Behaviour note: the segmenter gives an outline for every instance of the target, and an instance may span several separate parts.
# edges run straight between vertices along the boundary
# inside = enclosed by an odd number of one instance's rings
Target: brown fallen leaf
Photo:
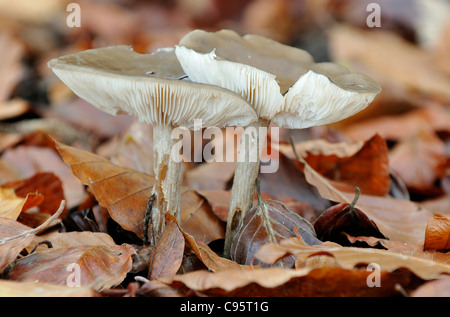
[[[175,220],[168,217],[166,217],[166,226],[160,238],[156,244],[155,250],[150,258],[148,279],[151,280],[161,277],[175,275],[179,269],[182,263],[185,246],[185,240]]]
[[[407,100],[414,102],[425,96],[432,98],[438,98],[445,101],[450,100],[450,78],[433,65],[427,52],[403,39],[398,35],[391,32],[364,30],[342,25],[337,25],[329,31],[330,47],[330,54],[333,60],[345,61],[359,71],[369,75],[380,83],[383,89],[382,95],[390,93],[396,96],[398,100]]]
[[[419,204],[409,201],[396,199],[388,197],[383,197],[367,195],[361,195],[356,204],[356,207],[369,217],[377,226],[382,234],[389,239],[401,241],[414,244],[424,244],[425,232],[426,225],[431,213],[423,208]],[[307,162],[302,157],[298,156],[299,161],[304,165],[304,171],[307,182],[315,186],[319,191],[322,197],[340,203],[351,203],[355,194],[338,190],[335,185],[336,181],[329,180],[321,175],[309,166]]]
[[[435,215],[429,219],[426,229],[424,246],[424,250],[450,250],[450,218],[438,216]]]
[[[293,270],[282,268],[274,267],[270,268],[258,268],[251,270],[226,270],[215,273],[208,272],[203,270],[158,279],[142,286],[150,288],[153,282],[162,283],[179,292],[186,293],[190,290],[199,296],[256,297],[278,297],[349,296],[388,296],[399,295],[394,285],[398,284],[407,286],[411,281],[411,275],[405,272],[395,272],[391,273],[381,272],[380,278],[383,282],[380,287],[368,287],[367,282],[370,273],[364,269],[344,269],[340,267],[331,267],[319,269],[306,268]]]
[[[20,116],[24,114],[29,111],[30,107],[29,103],[26,101],[22,99],[18,98],[13,99],[2,102],[0,102],[0,120],[5,120]]]
[[[342,245],[346,238],[345,234],[356,236],[364,236],[381,238],[385,238],[380,232],[375,223],[368,218],[365,214],[354,206],[359,198],[360,193],[358,188],[355,199],[351,204],[345,203],[341,203],[329,208],[322,213],[314,223],[314,228],[318,238],[323,241],[332,241]]]
[[[78,283],[83,287],[89,287],[99,290],[120,284],[132,267],[132,257],[136,251],[129,245],[123,244],[119,246],[77,246],[46,251],[31,254],[16,261],[9,272],[8,277],[9,280],[28,282],[40,282],[61,285],[67,285],[70,283]]]
[[[222,270],[231,269],[245,269],[249,267],[241,265],[236,262],[222,257],[213,251],[211,249],[204,241],[197,239],[191,235],[181,228],[179,228],[184,237],[186,246],[187,246],[192,250],[195,255],[210,271],[215,272]],[[171,215],[167,215],[165,216],[175,221],[175,218],[171,217]]]
[[[37,283],[33,281],[29,282],[19,282],[15,281],[1,280],[0,283],[0,297],[70,297],[93,297],[97,295],[95,291],[88,287],[70,287],[64,286],[45,283]]]
[[[315,255],[324,255],[334,258],[336,265],[346,269],[352,269],[361,264],[367,264],[376,263],[383,271],[392,272],[401,268],[405,268],[409,270],[421,279],[428,280],[437,278],[443,274],[450,274],[450,265],[435,262],[431,260],[396,253],[378,249],[368,248],[344,247],[332,242],[325,242],[320,245],[309,246],[304,244],[299,238],[290,238],[282,241],[278,244],[271,243],[267,244],[258,250],[255,256],[262,261],[270,264],[278,260],[283,252],[287,255],[293,255],[297,258],[296,267],[301,268],[308,264],[308,260]]]
[[[24,52],[23,44],[12,35],[12,32],[4,31],[0,33],[0,76],[1,80],[0,85],[0,103],[1,103],[9,98],[13,90],[23,75],[24,68],[21,62]],[[0,6],[2,6],[1,2]]]
[[[126,230],[136,233],[139,237],[143,237],[143,223],[145,213],[155,179],[150,175],[127,168],[112,164],[109,160],[92,153],[74,148],[55,141],[55,145],[65,163],[71,167],[75,176],[88,186],[100,205],[107,208],[112,218]],[[185,230],[199,239],[207,243],[224,237],[224,225],[213,213],[207,201],[193,190],[182,188],[181,199],[181,227]]]
[[[40,234],[35,236],[33,240],[27,248],[30,251],[36,247],[37,247],[34,252],[47,251],[49,246],[38,246],[38,243],[45,241],[49,241],[52,245],[52,249],[67,248],[75,246],[89,245],[92,246],[101,245],[108,246],[112,246],[116,245],[116,244],[109,234],[101,232],[97,232],[84,231],[80,232],[52,232]]]
[[[389,160],[389,164],[391,167],[402,180],[408,188],[421,191],[425,191],[433,187],[434,182],[444,175],[444,165],[446,161],[446,148],[444,142],[434,134],[429,133],[422,131],[418,131],[416,135],[398,144],[390,151]]]
[[[388,149],[385,140],[378,135],[375,135],[365,142],[357,152],[350,156],[345,157],[339,156],[308,153],[304,158],[313,169],[322,175],[329,179],[342,182],[347,183],[352,187],[358,186],[363,194],[382,196],[388,195],[390,187]],[[323,144],[323,146],[331,146],[328,144]]]
[[[56,211],[61,200],[65,200],[64,192],[62,187],[62,183],[56,175],[50,172],[38,173],[29,178],[7,183],[2,186],[5,188],[14,188],[15,194],[24,199],[28,194],[33,193],[39,194],[43,196],[43,200],[38,207],[41,212],[50,214]],[[61,217],[65,217],[64,212]]]
[[[14,220],[6,218],[0,217],[0,272],[19,255],[20,252],[32,242],[34,235],[45,228],[55,219],[60,216],[65,206],[64,200],[57,211],[45,222],[37,228],[30,228]]]
[[[204,163],[193,169],[189,170],[186,174],[186,184],[191,188],[198,190],[227,190],[227,184],[232,180],[235,171],[236,163],[234,162],[211,162],[209,163]]]
[[[283,239],[297,235],[301,236],[305,243],[312,244],[319,244],[322,242],[317,239],[313,225],[297,214],[282,203],[274,200],[263,200],[260,191],[259,179],[256,184],[258,199],[258,203],[249,210],[245,216],[232,241],[230,254],[231,258],[239,263],[249,265],[253,262],[255,265],[268,266],[254,259],[255,252],[263,245],[269,242],[276,243]],[[294,263],[291,258],[286,258],[275,264],[284,267],[292,267]]]
[[[32,193],[27,194],[24,198],[17,196],[13,188],[8,188],[0,187],[0,217],[16,220],[19,216],[21,212],[36,206],[42,203],[44,199],[43,195]]]
[[[20,172],[22,178],[28,178],[33,176],[39,172],[47,172],[54,173],[61,181],[67,203],[67,208],[72,208],[79,205],[83,201],[85,200],[86,194],[85,188],[81,183],[72,173],[69,167],[65,165],[60,156],[51,148],[43,147],[21,145],[17,147],[6,150],[2,155],[2,159]]]
[[[450,115],[444,106],[438,103],[429,102],[418,108],[404,114],[396,115],[384,115],[354,123],[342,128],[340,131],[353,141],[366,140],[372,137],[373,135],[378,134],[384,139],[394,141],[407,140],[416,135],[418,131],[423,131],[432,134],[441,131],[445,131],[450,132]]]
[[[436,280],[425,283],[415,290],[409,295],[412,297],[446,297],[446,298],[450,297],[450,277],[445,277]]]
[[[450,254],[436,251],[432,250],[423,251],[423,245],[416,245],[387,239],[383,239],[372,237],[365,237],[361,236],[357,237],[353,237],[349,235],[347,235],[348,240],[352,243],[359,242],[359,243],[364,242],[371,247],[384,248],[389,251],[405,255],[410,256],[431,260],[435,262],[450,265]]]

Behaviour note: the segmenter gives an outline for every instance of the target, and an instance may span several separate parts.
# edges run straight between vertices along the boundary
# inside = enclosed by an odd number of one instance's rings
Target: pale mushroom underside
[[[153,54],[140,54],[133,51],[127,46],[114,46],[105,48],[94,49],[61,57],[50,61],[49,65],[57,76],[78,96],[103,111],[112,115],[125,114],[136,116],[140,121],[152,124],[162,124],[193,129],[195,120],[201,120],[203,127],[246,126],[257,119],[254,111],[244,98],[239,95],[221,87],[196,83],[186,80],[181,68],[172,49],[160,50]]]

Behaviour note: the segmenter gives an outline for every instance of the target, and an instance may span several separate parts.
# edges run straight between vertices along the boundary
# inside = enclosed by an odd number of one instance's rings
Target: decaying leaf
[[[349,156],[339,156],[332,154],[323,154],[319,152],[328,152],[336,149],[336,145],[321,141],[320,143],[325,149],[318,151],[316,146],[315,153],[311,153],[307,149],[304,157],[305,161],[316,171],[328,179],[338,181],[341,183],[349,184],[349,188],[358,186],[363,194],[379,196],[384,196],[388,194],[390,187],[388,151],[386,141],[377,134],[365,142],[358,151]],[[354,148],[356,144],[348,143],[347,147]],[[344,147],[344,143],[340,145]]]
[[[152,282],[162,283],[177,291],[187,293],[190,289],[201,296],[258,297],[296,297],[327,296],[390,296],[399,295],[394,285],[399,284],[407,286],[411,283],[411,275],[405,272],[396,272],[390,273],[382,272],[380,278],[383,282],[380,287],[367,287],[367,280],[370,273],[364,269],[350,270],[339,267],[331,267],[320,269],[305,268],[296,270],[275,267],[271,268],[260,268],[252,270],[227,270],[216,273],[204,271],[197,271],[181,275],[172,276],[160,279],[156,281],[151,281],[147,287],[151,288]]]
[[[435,262],[431,260],[401,254],[378,249],[366,248],[344,247],[332,242],[325,242],[320,245],[309,246],[304,244],[299,238],[290,238],[282,241],[280,244],[268,244],[263,247],[256,253],[256,257],[265,262],[269,263],[273,263],[279,259],[280,254],[284,251],[285,254],[294,255],[297,259],[296,266],[300,268],[308,265],[308,261],[312,256],[321,255],[332,257],[337,265],[343,268],[352,269],[360,264],[367,264],[375,263],[384,271],[392,272],[401,268],[406,268],[422,279],[429,280],[436,278],[444,274],[450,274],[450,265]],[[273,254],[277,255],[275,258]]]
[[[443,175],[444,171],[444,165],[446,161],[446,151],[445,144],[434,134],[425,132],[419,130],[417,134],[401,142],[394,147],[390,153],[389,163],[391,167],[408,187],[419,190],[425,190],[433,187],[433,183]]]
[[[86,287],[72,287],[57,285],[46,283],[37,283],[33,281],[29,282],[19,282],[15,281],[1,280],[0,283],[0,297],[92,297],[96,295],[96,293],[93,289]]]
[[[11,188],[6,188],[0,187],[0,217],[16,220],[21,212],[38,205],[44,200],[43,196],[39,194],[32,193],[28,194],[23,198],[16,195],[15,191]]]
[[[382,234],[386,237],[393,240],[403,241],[407,243],[420,244],[424,243],[426,225],[431,213],[423,208],[418,204],[411,201],[400,200],[388,197],[382,197],[367,195],[361,195],[355,206],[370,218],[377,226]],[[302,157],[298,156],[299,161],[304,165],[304,171],[306,179],[309,183],[315,186],[323,197],[339,203],[350,203],[353,199],[354,194],[347,192],[338,190],[335,186],[335,182],[327,179],[312,169]]]
[[[53,173],[48,172],[46,173],[38,173],[31,177],[30,178],[7,183],[2,186],[5,188],[13,188],[17,196],[24,198],[31,193],[40,194],[43,198],[41,203],[39,205],[39,209],[41,212],[50,214],[56,211],[61,200],[65,200],[64,193],[60,179]],[[64,217],[63,213],[62,217]]]
[[[450,218],[437,216],[435,215],[429,219],[426,229],[424,248],[424,250],[433,250],[431,249],[440,250],[450,250]]]
[[[150,258],[148,279],[152,280],[161,277],[168,276],[176,274],[182,263],[185,246],[185,240],[183,235],[178,227],[178,224],[170,218],[166,218],[166,226],[160,238],[156,244],[155,250]]]
[[[231,258],[239,263],[249,265],[252,263],[256,265],[264,265],[259,261],[254,259],[254,255],[261,246],[269,242],[276,243],[281,240],[286,238],[295,236],[296,234],[300,235],[305,242],[309,244],[319,244],[322,242],[316,238],[316,234],[314,228],[309,222],[280,202],[272,200],[263,200],[260,192],[258,180],[257,186],[258,204],[248,211],[236,233],[231,245]],[[293,267],[293,262],[288,257],[276,264],[285,267]]]
[[[76,246],[34,253],[24,257],[15,262],[7,278],[11,280],[27,282],[39,282],[63,285],[71,284],[86,287],[91,287],[98,290],[115,286],[121,282],[132,267],[132,257],[135,253],[135,249],[125,243],[119,246]]]
[[[345,238],[345,233],[354,236],[362,236],[384,238],[375,223],[371,220],[362,212],[354,206],[358,199],[360,194],[358,189],[354,200],[351,204],[345,203],[341,203],[329,208],[322,213],[314,223],[314,229],[319,239],[323,241],[333,241],[342,244]]]
[[[45,228],[62,213],[65,207],[65,202],[63,201],[57,211],[45,222],[37,228],[30,228],[21,224],[14,220],[6,218],[0,218],[0,272],[18,256],[20,252],[32,242],[34,235]]]

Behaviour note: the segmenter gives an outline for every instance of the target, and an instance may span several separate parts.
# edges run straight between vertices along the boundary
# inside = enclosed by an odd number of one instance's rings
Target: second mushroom
[[[223,30],[216,32],[207,32],[200,30],[195,30],[184,36],[176,48],[176,54],[184,71],[192,81],[216,85],[229,89],[243,96],[254,107],[259,119],[253,126],[266,128],[270,122],[285,128],[305,128],[333,123],[351,116],[367,107],[381,90],[379,84],[369,77],[362,74],[353,73],[344,67],[334,63],[315,63],[312,56],[303,50],[285,45],[259,35],[246,35],[242,37],[232,30]],[[260,161],[247,161],[237,163],[233,184],[228,218],[224,254],[229,257],[231,243],[239,226],[247,211],[252,207],[256,180],[259,171]],[[252,142],[258,145],[258,158],[267,135],[255,134]],[[241,150],[246,151],[246,147],[241,145]]]

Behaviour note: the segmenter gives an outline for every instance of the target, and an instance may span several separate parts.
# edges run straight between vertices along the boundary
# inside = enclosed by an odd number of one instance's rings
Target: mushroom
[[[178,141],[177,137],[173,136],[174,128],[178,127],[194,129],[194,121],[201,120],[203,127],[214,126],[218,127],[247,125],[257,120],[256,113],[243,97],[229,90],[217,86],[190,82],[178,62],[173,48],[161,49],[151,54],[139,54],[130,47],[120,45],[88,50],[50,60],[48,65],[61,80],[79,96],[101,110],[112,115],[125,114],[134,115],[139,121],[153,125],[154,155],[154,172],[156,180],[153,189],[155,204],[152,209],[152,225],[153,233],[157,238],[164,229],[164,213],[169,212],[180,220],[181,196],[180,189],[182,176],[180,159],[172,157],[172,148]],[[195,127],[199,126],[197,121]]]
[[[184,71],[192,81],[220,86],[241,94],[254,107],[259,119],[252,127],[267,127],[271,121],[279,127],[292,128],[305,128],[333,123],[351,116],[367,107],[381,90],[379,84],[372,79],[362,74],[351,73],[346,67],[333,63],[315,63],[313,57],[305,51],[298,48],[288,46],[259,35],[246,35],[242,37],[232,30],[223,30],[216,32],[207,32],[200,30],[194,30],[183,37],[176,47],[175,52]],[[232,189],[224,253],[228,256],[234,234],[245,214],[253,206],[253,195],[257,176],[259,171],[260,161],[253,162],[247,161],[237,163]],[[254,135],[252,142],[258,144],[258,156],[261,156],[262,144],[266,138],[265,134]],[[241,150],[245,151],[249,149],[241,144]],[[263,134],[268,129],[262,129]]]

